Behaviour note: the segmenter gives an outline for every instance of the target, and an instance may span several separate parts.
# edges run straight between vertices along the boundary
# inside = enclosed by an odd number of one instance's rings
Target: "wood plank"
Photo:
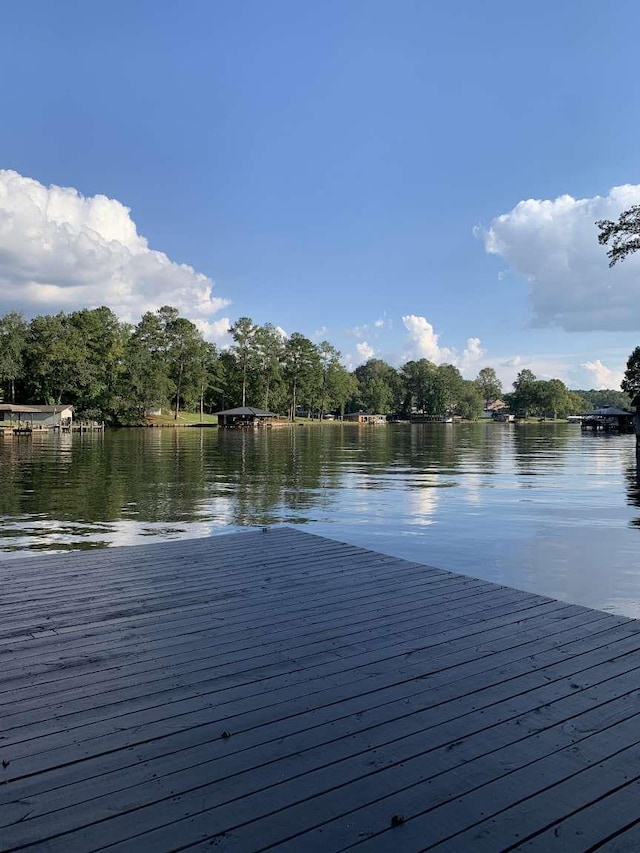
[[[505,641],[505,652],[487,657],[467,658],[467,652],[447,655],[447,661],[434,668],[425,691],[423,671],[419,679],[405,678],[401,680],[394,674],[385,679],[357,681],[351,680],[342,686],[322,684],[324,689],[300,693],[300,689],[277,692],[277,703],[256,709],[253,697],[243,706],[237,699],[233,707],[234,716],[227,719],[235,733],[243,733],[242,744],[245,749],[267,743],[281,749],[281,737],[312,730],[315,737],[321,736],[321,724],[342,719],[351,726],[368,726],[373,709],[399,701],[413,704],[427,691],[432,702],[436,701],[434,687],[467,678],[471,673],[490,672],[510,661],[519,662],[522,672],[528,671],[533,660],[536,665],[566,658],[570,651],[585,650],[587,643],[591,649],[613,642],[610,630],[595,632],[592,621],[579,625],[576,616],[575,621],[560,633],[546,637],[544,642],[537,641],[509,647]],[[75,780],[106,773],[141,762],[169,756],[172,770],[181,759],[189,766],[189,755],[192,749],[197,751],[199,760],[210,747],[220,747],[219,726],[207,725],[175,735],[152,740],[128,750],[129,759],[121,752],[57,769],[34,781],[31,776],[21,789],[29,796],[60,784],[69,785]],[[572,636],[562,645],[557,638],[569,632]],[[529,654],[535,645],[537,652],[533,657]],[[153,775],[158,775],[158,769],[154,764]],[[262,732],[265,725],[269,725],[268,732]]]
[[[425,769],[434,767],[433,755],[426,764],[423,754],[416,754],[415,740],[424,742],[424,734],[421,730],[405,749],[384,749],[382,763],[371,765],[371,753],[376,747],[375,741],[365,745],[364,756],[333,761],[325,746],[321,751],[321,766],[304,775],[288,776],[281,782],[281,772],[264,781],[254,773],[198,785],[198,789],[184,794],[167,793],[163,800],[109,820],[109,837],[124,842],[145,833],[143,849],[153,849],[161,837],[171,850],[179,844],[195,843],[212,838],[211,825],[229,834],[234,851],[250,850],[255,842],[254,821],[259,817],[259,838],[264,846],[277,845],[279,850],[292,827],[299,833],[304,826],[312,828],[336,814],[349,814],[348,835],[353,831],[351,808],[365,797],[375,800],[385,793],[385,799],[374,804],[378,822],[388,827],[390,816],[395,813],[393,791],[410,785],[414,796],[432,803],[434,796],[446,797],[446,801],[437,812],[431,807],[428,814],[415,816],[403,825],[403,852],[424,849],[431,843],[445,841],[463,814],[456,798],[456,791],[467,786],[475,790],[482,781],[483,792],[491,785],[506,798],[517,796],[518,787],[510,783],[500,762],[480,760],[464,763],[444,773],[436,763],[434,769],[441,772],[428,783],[424,783]],[[572,746],[558,753],[557,735],[544,747],[545,734],[536,733],[536,757],[545,756],[548,761],[530,778],[521,774],[533,786],[552,773],[560,775],[577,765]],[[95,831],[90,827],[68,834],[59,845],[51,841],[51,852],[64,849],[64,843],[70,843],[82,851]],[[509,760],[527,765],[533,763],[529,744],[508,746]],[[368,842],[372,850],[392,850],[388,831]],[[626,737],[637,739],[640,717],[636,715],[626,723]],[[317,840],[322,842],[317,849],[340,850],[327,835],[325,830]],[[477,810],[495,803],[486,793],[478,803]],[[600,746],[603,752],[611,747],[612,734],[598,733],[607,742]],[[626,679],[627,688],[637,685],[637,670]],[[298,849],[310,850],[309,840],[303,839]],[[404,810],[403,814],[411,817],[412,811]],[[586,739],[582,732],[576,740]]]
[[[259,598],[250,602],[227,602],[215,612],[207,603],[192,607],[183,606],[176,614],[163,615],[162,624],[158,625],[158,615],[141,617],[133,621],[130,616],[124,626],[120,624],[102,625],[88,633],[58,629],[53,637],[49,631],[37,638],[31,638],[13,643],[15,647],[0,654],[0,660],[9,667],[14,657],[21,661],[40,660],[45,653],[57,659],[58,646],[64,647],[65,651],[88,648],[94,651],[117,642],[123,645],[142,642],[147,635],[156,643],[164,637],[173,638],[184,632],[191,635],[208,628],[217,631],[227,622],[231,623],[229,632],[242,634],[247,628],[262,629],[281,624],[284,617],[289,624],[321,623],[337,616],[351,618],[362,609],[371,618],[377,613],[388,613],[383,592],[397,587],[397,580],[377,582],[375,593],[367,589],[352,590],[347,602],[343,590],[337,590],[305,606],[306,597],[302,596],[299,606],[277,594],[269,599]],[[490,591],[479,581],[462,581],[440,585],[425,579],[408,582],[392,599],[399,604],[413,588],[420,593],[421,604],[426,604],[425,595],[430,593],[450,598],[453,606],[458,606],[457,595],[464,590],[473,590],[475,594],[499,594],[505,590]],[[527,596],[512,590],[507,590],[513,597],[518,596],[523,600],[542,602],[546,600],[538,596]],[[296,616],[291,618],[291,606]]]
[[[332,650],[316,655],[310,655],[300,660],[271,660],[265,664],[238,670],[232,666],[221,665],[218,680],[219,686],[256,683],[283,676],[289,679],[307,678],[310,674],[327,675],[369,664],[396,667],[399,658],[409,654],[416,655],[429,649],[431,645],[444,645],[455,639],[484,633],[489,627],[512,626],[515,631],[522,621],[547,615],[553,621],[554,612],[563,612],[567,606],[549,603],[517,612],[512,607],[496,608],[497,612],[505,611],[505,615],[493,616],[476,625],[466,625],[437,633],[429,642],[418,647],[414,644],[387,642],[343,657],[338,650]],[[213,698],[205,693],[196,698],[150,708],[142,711],[124,712],[110,719],[79,725],[59,731],[48,731],[36,724],[29,738],[21,734],[17,739],[7,735],[2,747],[11,749],[11,754],[18,757],[45,751],[76,748],[78,743],[104,737],[119,737],[123,732],[164,720],[178,727],[206,720]]]
[[[210,802],[212,796],[219,796],[224,790],[224,779],[212,786],[214,790],[207,794],[207,801]],[[176,799],[173,799],[171,804],[163,806],[162,813],[162,817],[165,819],[171,806],[176,802],[176,807],[181,813],[185,807],[183,802],[179,799],[179,806]],[[443,708],[437,721],[450,721],[451,717],[451,713],[447,708]],[[328,778],[331,780],[332,786],[336,784],[336,773],[335,766],[333,763]],[[138,827],[142,824],[141,812],[137,809],[132,817]],[[417,727],[418,737],[418,742],[424,735],[425,722],[421,722]],[[323,763],[326,764],[327,758],[325,749],[320,749],[319,755]],[[312,814],[317,815],[318,800],[312,801]],[[281,771],[278,767],[274,770],[275,778],[279,780],[283,776]],[[296,765],[300,770],[300,757],[296,753],[295,758]],[[634,676],[630,683],[635,687],[637,681],[637,675]],[[339,797],[341,802],[344,802],[345,797],[344,792],[340,792]],[[418,766],[417,771],[421,775],[424,769]],[[410,756],[414,753],[409,747],[407,754]],[[249,779],[254,779],[257,777],[252,772]],[[296,782],[296,790],[299,790],[300,783]],[[570,685],[565,685],[571,695]],[[548,686],[547,691],[545,699],[549,699]],[[300,826],[299,821],[294,821],[295,825]],[[182,833],[182,828],[178,826],[178,831]],[[172,786],[172,794],[176,793]],[[590,698],[589,705],[594,701]],[[629,713],[629,709],[627,705],[626,711]],[[267,794],[271,797],[271,791]],[[241,787],[246,783],[242,782]],[[109,834],[113,834],[112,829]],[[397,727],[391,727],[396,729],[397,732]],[[368,780],[366,784],[370,784]]]
[[[543,852],[549,850],[552,843],[568,851],[590,848],[623,831],[637,811],[638,796],[640,792],[640,746],[638,742],[624,749],[624,740],[619,740],[615,754],[515,805],[478,824],[455,838],[442,849],[459,849],[467,844],[473,847],[474,853],[492,853],[498,844],[514,849]],[[640,733],[636,733],[636,741],[640,741]],[[585,820],[588,809],[589,819]]]
[[[72,627],[77,624],[80,612],[83,624],[93,621],[103,622],[133,615],[137,616],[145,611],[142,605],[146,604],[146,611],[161,610],[172,611],[176,606],[188,606],[192,597],[194,601],[203,600],[204,596],[199,596],[197,587],[192,591],[188,575],[181,580],[185,586],[179,604],[169,595],[159,596],[156,591],[156,577],[151,573],[147,579],[147,593],[142,597],[128,598],[121,594],[118,609],[114,611],[111,595],[117,590],[111,582],[107,586],[107,592],[101,605],[94,589],[86,602],[79,598],[77,589],[73,590],[74,601],[77,597],[84,606],[79,611],[65,606],[60,612],[54,610],[43,619],[43,614],[36,607],[36,618],[26,618],[20,613],[13,618],[8,617],[2,628],[2,637],[11,638],[38,628]],[[318,573],[312,577],[293,577],[286,575],[274,578],[270,576],[268,590],[272,596],[277,594],[281,583],[287,591],[313,588],[319,592],[323,590],[324,579],[320,570],[322,566],[316,566],[314,561],[314,570]],[[246,594],[255,585],[255,575],[251,578],[233,573],[233,584],[227,584],[219,595]],[[363,557],[358,564],[354,560],[353,571],[370,570],[381,567],[389,572],[397,572],[392,560],[373,557]],[[330,578],[344,574],[334,565],[336,553],[329,553],[327,559],[330,568],[327,573]],[[207,581],[207,587],[211,587],[211,595],[214,602],[219,583],[213,578]],[[279,559],[296,564],[290,552]],[[415,568],[421,574],[425,574],[424,569]]]
[[[444,655],[432,658],[426,667],[423,663],[391,670],[385,677],[376,672],[359,680],[347,669],[347,676],[328,684],[321,678],[304,683],[296,682],[288,689],[279,689],[270,693],[260,692],[260,702],[249,690],[235,688],[217,702],[216,708],[223,710],[224,718],[234,723],[234,731],[248,731],[283,719],[290,728],[295,715],[311,710],[316,718],[320,709],[330,709],[330,718],[348,713],[347,699],[363,697],[368,710],[393,699],[405,699],[427,692],[432,703],[444,700],[435,688],[448,684],[461,683],[458,692],[463,696],[466,691],[465,681],[471,676],[484,674],[487,686],[504,682],[504,665],[509,664],[509,677],[530,672],[532,662],[539,668],[606,647],[609,654],[615,643],[632,635],[631,626],[619,626],[615,629],[595,630],[593,620],[580,625],[578,619],[584,619],[585,613],[575,617],[571,625],[556,634],[548,634],[543,642],[537,637],[530,642],[531,632],[520,634],[516,641],[507,635],[500,645],[505,651],[499,652],[497,645],[491,654],[479,646],[471,656],[468,649],[457,650],[453,647]],[[275,731],[271,727],[268,736],[282,736],[287,730]],[[198,740],[193,730],[189,729],[189,738]],[[392,690],[391,698],[385,695]]]
[[[290,759],[283,758],[281,749],[276,748],[270,761],[256,773],[256,768],[251,767],[246,779],[229,778],[238,776],[238,761],[231,755],[222,755],[215,766],[198,773],[181,773],[175,769],[165,779],[153,778],[150,787],[133,790],[130,786],[118,796],[105,798],[102,812],[97,811],[98,804],[95,798],[84,802],[83,819],[104,819],[110,816],[114,805],[121,809],[141,804],[146,790],[147,797],[151,793],[157,799],[164,793],[167,798],[171,795],[170,809],[180,791],[180,776],[184,776],[187,785],[199,783],[204,796],[203,779],[211,790],[206,796],[207,803],[225,796],[232,802],[234,785],[246,794],[252,790],[260,790],[281,782],[283,776],[296,779],[296,789],[305,788],[305,782],[300,777],[315,767],[330,766],[326,774],[334,786],[339,782],[336,760],[340,755],[335,751],[338,743],[333,732],[334,740],[303,752],[300,741],[291,746],[292,751]],[[409,738],[406,726],[399,737],[397,720],[392,718],[386,726],[378,722],[372,729],[371,720],[358,737],[351,736],[343,742],[343,748],[356,757],[358,764],[366,769],[371,748],[387,744],[387,763],[391,760],[388,744],[392,744],[397,754],[394,759],[405,755],[414,756],[416,748],[424,747],[424,735],[429,726],[422,718],[429,713],[415,710],[407,717],[412,719],[414,736]],[[509,720],[501,727],[501,739],[496,737],[495,720],[489,726],[485,718],[480,731],[485,732],[477,741],[476,751],[487,752],[491,739],[493,748],[502,744],[522,739],[527,735],[540,730],[540,722],[534,715],[530,715],[528,731],[522,724],[526,721],[521,720],[519,727]],[[442,759],[454,766],[469,758],[471,739],[466,742],[467,755],[463,757],[449,748],[442,750]],[[58,811],[49,817],[48,828],[52,831],[60,830],[72,815]],[[555,708],[561,722],[565,721],[571,702],[564,701]],[[621,703],[618,711],[623,717],[631,712],[628,703]],[[571,741],[572,737],[567,730],[561,729],[556,736]],[[316,801],[311,801],[311,814],[317,818],[322,812],[316,811]],[[287,760],[294,770],[293,776],[285,772]],[[38,803],[29,796],[29,809],[34,809]],[[132,817],[140,827],[142,822],[137,811]],[[58,797],[51,802],[59,809],[62,804]],[[588,710],[591,718],[588,724],[593,727],[594,711]],[[85,797],[96,793],[95,788],[85,791]],[[430,751],[434,750],[437,744],[430,738]],[[345,793],[341,793],[343,805],[349,800]],[[255,806],[252,802],[248,814],[255,814]],[[445,735],[442,746],[451,746]],[[184,796],[177,811],[184,810]],[[236,816],[243,811],[240,805],[234,812]],[[638,716],[634,715],[634,728],[638,723]],[[300,827],[300,820],[294,820],[293,825]],[[166,806],[162,813],[166,817],[168,813]],[[322,844],[328,840],[323,834]],[[404,752],[397,753],[401,745]],[[246,761],[253,756],[245,756]]]
[[[225,625],[223,634],[221,623],[211,628],[211,618],[189,620],[187,631],[181,624],[167,633],[159,630],[155,636],[126,634],[118,640],[116,664],[111,668],[104,656],[105,652],[113,652],[115,638],[79,647],[71,640],[60,649],[56,646],[46,654],[27,654],[15,660],[23,665],[3,668],[3,688],[0,692],[0,704],[7,700],[7,693],[22,689],[21,698],[25,698],[30,686],[17,687],[20,681],[27,677],[33,694],[41,696],[43,684],[52,692],[92,680],[86,671],[81,675],[69,674],[67,662],[77,663],[79,652],[86,657],[99,658],[94,669],[96,681],[110,680],[109,669],[120,671],[123,663],[127,662],[127,672],[153,670],[171,662],[181,663],[231,648],[242,651],[264,644],[265,635],[274,642],[286,642],[295,638],[331,637],[335,639],[386,622],[398,624],[423,615],[424,621],[429,622],[429,611],[435,607],[445,620],[447,616],[448,594],[430,594],[427,601],[416,595],[417,587],[410,587],[408,591],[394,598],[394,604],[382,609],[372,606],[359,608],[357,616],[336,606],[330,606],[330,613],[287,620],[280,611],[270,611],[267,616],[261,608],[246,622],[239,620],[239,626]],[[485,596],[477,596],[478,589],[458,587],[460,601],[475,607],[475,601],[487,601]],[[58,676],[53,670],[61,665],[63,669]],[[491,601],[503,600],[501,595]],[[192,657],[195,650],[202,653]],[[130,660],[135,654],[135,665]]]
[[[0,626],[0,759],[0,850],[92,851],[100,849],[161,853],[179,849],[324,853],[346,849],[381,850],[549,850],[624,849],[640,837],[633,813],[640,754],[640,623],[382,555],[300,531],[282,528],[196,540],[0,562],[0,594],[6,618]],[[393,813],[406,816],[401,826],[389,826]]]
[[[624,829],[599,843],[592,848],[600,853],[636,853],[640,848],[640,818],[634,818]],[[637,814],[637,806],[634,807]]]
[[[234,662],[254,666],[268,658],[283,656],[287,659],[315,653],[338,646],[342,657],[365,641],[369,644],[376,639],[400,641],[404,638],[413,641],[420,631],[424,631],[426,619],[424,609],[416,615],[393,620],[392,624],[378,620],[356,631],[346,625],[332,630],[331,637],[299,634],[234,650],[220,645],[209,647],[201,645],[186,655],[169,655],[178,660],[170,664],[167,657],[154,659],[155,667],[150,669],[142,663],[127,667],[126,674],[107,681],[92,680],[88,686],[85,678],[81,689],[51,689],[59,686],[60,680],[47,683],[47,694],[29,702],[18,689],[7,691],[3,704],[9,705],[3,716],[3,727],[5,732],[17,725],[25,726],[37,720],[52,717],[60,719],[73,700],[73,713],[78,713],[85,708],[94,709],[103,705],[130,701],[142,695],[148,698],[162,693],[168,698],[176,695],[177,690],[200,689],[208,680],[219,678],[220,665]],[[429,622],[429,629],[445,622],[450,628],[455,620],[444,617]],[[485,603],[480,602],[466,612],[487,613],[489,609]],[[197,688],[194,688],[193,676],[197,673]],[[13,710],[18,700],[21,706]]]
[[[65,603],[65,591],[73,590],[79,597],[84,593],[94,593],[105,587],[117,586],[124,595],[134,594],[138,590],[145,590],[145,584],[152,577],[160,590],[177,586],[185,577],[193,581],[208,581],[212,583],[253,578],[257,567],[264,565],[264,558],[253,549],[225,556],[225,562],[221,561],[220,556],[209,552],[183,557],[178,567],[162,552],[144,562],[138,561],[124,573],[115,573],[108,562],[103,566],[83,565],[82,573],[75,572],[66,584],[59,576],[42,575],[37,584],[31,585],[12,584],[13,598],[19,604],[20,597],[35,596],[41,593],[51,597],[54,602]],[[279,541],[277,547],[269,547],[270,562],[269,579],[273,581],[286,579],[293,584],[306,583],[312,571],[315,580],[344,573],[335,558],[340,556],[349,560],[349,572],[352,576],[361,574],[363,567],[372,572],[383,571],[394,563],[394,558],[344,546],[340,548],[336,543],[305,550],[291,549]],[[406,570],[417,569],[422,573],[443,576],[450,574],[425,565],[407,563]],[[300,561],[304,561],[305,569],[300,569]],[[275,536],[268,541],[272,542],[279,537]],[[96,581],[101,584],[96,590]]]
[[[143,608],[134,612],[123,615],[117,612],[109,614],[109,618],[93,622],[76,618],[72,624],[53,626],[58,635],[71,634],[95,626],[94,634],[101,633],[107,634],[120,627],[128,627],[132,621],[153,624],[158,615],[147,615]],[[344,579],[344,587],[336,586],[325,591],[320,581],[309,580],[305,586],[299,585],[294,588],[301,601],[307,596],[308,609],[319,608],[322,595],[335,596],[338,589],[346,588],[357,592],[357,585],[351,576]],[[266,578],[264,583],[257,588],[255,578],[251,586],[253,595],[258,598],[260,589],[266,590],[265,595],[267,599],[277,601],[284,592],[293,600],[292,585],[287,582],[282,586],[272,583],[270,578]],[[3,644],[17,647],[16,643],[24,642],[28,644],[32,638],[28,635],[36,629],[30,624],[22,630],[25,635],[23,640],[19,626],[12,626],[12,635],[3,638]],[[168,621],[184,618],[180,613],[189,611],[188,603],[183,596],[176,602],[174,608],[165,608],[164,618]],[[385,578],[377,574],[378,583],[393,581],[397,588],[397,569],[392,564],[386,568]],[[417,569],[416,573],[424,583],[431,579],[441,582],[442,576],[431,573],[427,574]],[[239,604],[240,608],[255,607],[257,602],[243,601]],[[193,608],[208,608],[205,596]],[[458,576],[458,582],[471,582]],[[403,579],[414,574],[409,572],[403,574]],[[235,592],[234,587],[230,586],[228,591]],[[309,597],[308,592],[313,592],[315,596]],[[533,594],[519,593],[524,597]],[[154,584],[151,577],[149,583]],[[246,589],[246,585],[239,590]],[[225,609],[219,608],[224,613]],[[232,602],[232,606],[238,606]]]

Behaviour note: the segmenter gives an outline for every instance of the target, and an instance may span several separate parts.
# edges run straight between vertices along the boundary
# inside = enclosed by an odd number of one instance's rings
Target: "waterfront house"
[[[486,405],[483,409],[482,416],[480,417],[487,419],[496,418],[497,415],[508,411],[508,408],[504,400],[498,399]]]

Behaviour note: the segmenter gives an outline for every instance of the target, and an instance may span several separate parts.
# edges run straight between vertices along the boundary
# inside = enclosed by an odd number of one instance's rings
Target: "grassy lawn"
[[[174,418],[174,413],[170,412],[164,413],[160,416],[153,416],[145,418],[146,425],[155,425],[160,426],[167,425],[171,426],[178,425],[182,425],[186,426],[200,423],[213,424],[217,425],[218,419],[216,415],[205,414],[201,417],[199,413],[187,412],[180,412],[176,421]]]
[[[201,423],[209,425],[217,425],[217,416],[206,414],[201,417],[199,413],[187,412],[180,412],[176,422],[172,412],[167,412],[159,416],[147,417],[144,422],[150,426],[188,426]],[[349,426],[360,426],[353,421],[323,420],[298,417],[294,420],[296,425],[322,426],[326,427]],[[519,423],[537,424],[542,423],[550,424],[565,423],[565,418],[547,419],[530,418],[525,420],[521,419]]]
[[[180,412],[176,422],[173,412],[163,412],[162,416],[151,416],[144,419],[147,426],[186,426],[203,423],[206,424],[217,425],[218,420],[217,416],[206,414],[201,417],[199,413],[187,412]],[[305,425],[334,427],[337,426],[354,426],[353,422],[342,421],[338,420],[323,420],[298,417],[294,420],[296,425]]]

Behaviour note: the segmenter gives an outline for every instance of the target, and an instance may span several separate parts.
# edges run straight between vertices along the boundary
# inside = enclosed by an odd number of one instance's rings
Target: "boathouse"
[[[22,428],[34,430],[43,429],[71,429],[73,418],[73,406],[64,404],[56,405],[30,405],[0,404],[0,427],[15,428]]]
[[[222,428],[246,428],[267,427],[272,425],[273,419],[278,416],[274,413],[247,406],[243,406],[214,413],[218,418],[218,426]]]
[[[614,406],[604,406],[586,414],[583,418],[581,425],[583,430],[604,431],[611,432],[630,433],[634,432],[634,413],[627,410],[618,408]]]

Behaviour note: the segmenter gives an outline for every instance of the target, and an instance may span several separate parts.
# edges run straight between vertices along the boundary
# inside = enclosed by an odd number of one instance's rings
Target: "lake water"
[[[49,551],[117,545],[224,533],[249,525],[300,524],[308,530],[387,553],[609,611],[640,617],[640,491],[636,469],[634,436],[594,436],[568,424],[515,425],[482,423],[465,425],[305,426],[270,431],[240,432],[211,429],[138,429],[109,431],[104,434],[0,439],[0,557],[5,558]]]

